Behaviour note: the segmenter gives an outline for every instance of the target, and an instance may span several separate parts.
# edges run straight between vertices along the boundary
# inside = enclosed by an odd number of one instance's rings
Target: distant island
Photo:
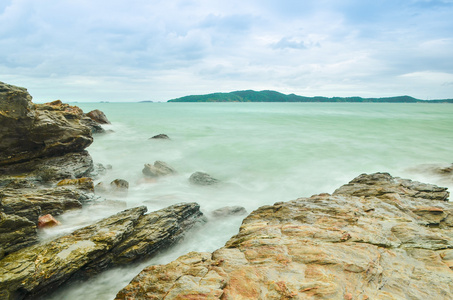
[[[382,103],[453,103],[453,99],[427,100],[422,100],[407,96],[402,96],[378,98],[346,97],[321,97],[323,96],[308,97],[291,94],[287,95],[279,92],[267,90],[261,91],[246,90],[244,91],[235,91],[228,93],[216,93],[201,95],[190,95],[166,101],[169,102],[355,102],[359,103],[363,102]]]

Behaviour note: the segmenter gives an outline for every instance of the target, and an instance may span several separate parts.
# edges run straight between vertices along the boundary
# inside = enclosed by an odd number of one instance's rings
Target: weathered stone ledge
[[[134,278],[131,283],[117,294],[116,299],[220,299],[225,300],[244,299],[453,299],[453,205],[447,201],[448,193],[445,188],[392,177],[387,172],[368,175],[363,174],[335,191],[333,195],[323,194],[262,207],[251,213],[243,222],[238,234],[230,239],[224,247],[212,253],[189,253],[166,265],[149,266]]]
[[[57,287],[70,279],[83,278],[96,274],[109,267],[122,265],[148,258],[180,239],[187,230],[203,219],[203,216],[199,209],[199,205],[195,203],[173,205],[167,208],[146,214],[146,206],[129,209],[52,241],[22,249],[11,254],[0,260],[0,299],[10,300],[23,299],[32,299]]]

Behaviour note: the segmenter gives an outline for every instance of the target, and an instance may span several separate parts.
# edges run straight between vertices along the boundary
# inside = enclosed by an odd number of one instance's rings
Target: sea
[[[96,204],[58,216],[61,226],[44,230],[39,234],[42,240],[62,235],[128,208],[146,205],[149,212],[182,202],[198,202],[208,222],[191,230],[180,243],[139,264],[109,270],[87,281],[73,283],[45,298],[58,299],[110,300],[146,266],[167,263],[191,251],[213,251],[223,246],[229,238],[237,233],[245,215],[216,217],[211,214],[214,210],[228,206],[243,206],[249,213],[261,206],[322,193],[332,193],[337,188],[363,173],[387,172],[391,175],[453,188],[453,181],[429,172],[431,165],[450,165],[453,161],[453,104],[355,103],[125,103],[72,103],[87,112],[96,109],[103,111],[112,124],[103,126],[109,133],[95,135],[93,144],[87,149],[96,163],[107,167],[107,172],[98,176],[94,182],[109,185],[114,179],[124,179],[130,184],[127,193],[99,195]],[[151,164],[157,161],[163,161],[175,169],[178,174],[148,181],[142,173],[145,164]],[[196,171],[206,172],[223,183],[217,186],[195,186],[187,179]],[[149,139],[158,134],[167,134],[170,140]]]

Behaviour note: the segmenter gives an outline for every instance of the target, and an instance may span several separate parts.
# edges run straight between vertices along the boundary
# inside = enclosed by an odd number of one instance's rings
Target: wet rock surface
[[[157,265],[146,268],[132,280],[130,284],[117,294],[116,299],[372,299],[449,299],[453,297],[453,205],[447,201],[448,193],[445,188],[393,177],[386,173],[363,174],[336,190],[332,195],[322,194],[261,207],[245,218],[238,234],[230,239],[224,247],[212,253],[191,252],[166,265]]]
[[[86,116],[93,120],[94,121],[100,124],[111,124],[109,120],[107,118],[105,114],[101,111],[97,109],[96,109],[87,113]]]
[[[189,178],[189,182],[192,184],[204,186],[207,186],[219,184],[220,182],[219,180],[206,173],[202,172],[194,172]]]
[[[177,173],[177,171],[166,163],[162,161],[155,161],[153,165],[151,164],[145,164],[143,169],[142,172],[145,176],[152,178],[157,178],[163,176],[172,175]]]
[[[70,152],[79,152],[89,146],[92,142],[91,130],[80,122],[83,116],[83,112],[80,108],[61,103],[59,100],[49,103],[43,104],[33,104],[31,101],[32,98],[25,88],[16,87],[0,82],[0,166],[26,161],[36,158],[56,156]]]
[[[155,135],[150,138],[151,139],[164,139],[168,140],[170,139],[168,135],[164,134],[157,134],[159,135]]]
[[[0,260],[0,299],[34,299],[38,296],[51,290],[70,279],[83,278],[96,274],[109,267],[121,265],[148,258],[157,252],[171,245],[181,238],[185,232],[202,219],[198,204],[194,203],[174,205],[158,211],[146,214],[146,206],[128,209],[94,224],[75,231],[71,234],[61,237],[49,242],[25,248],[11,254]]]

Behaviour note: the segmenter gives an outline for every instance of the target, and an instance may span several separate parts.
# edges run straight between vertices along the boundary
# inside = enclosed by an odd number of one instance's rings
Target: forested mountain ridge
[[[216,93],[201,95],[190,95],[166,101],[169,102],[363,102],[386,103],[453,103],[453,99],[429,100],[422,100],[407,96],[402,96],[378,98],[346,97],[324,97],[320,96],[310,97],[301,96],[293,94],[284,94],[279,92],[268,90],[261,91],[245,90],[243,91],[237,91],[226,93]]]

